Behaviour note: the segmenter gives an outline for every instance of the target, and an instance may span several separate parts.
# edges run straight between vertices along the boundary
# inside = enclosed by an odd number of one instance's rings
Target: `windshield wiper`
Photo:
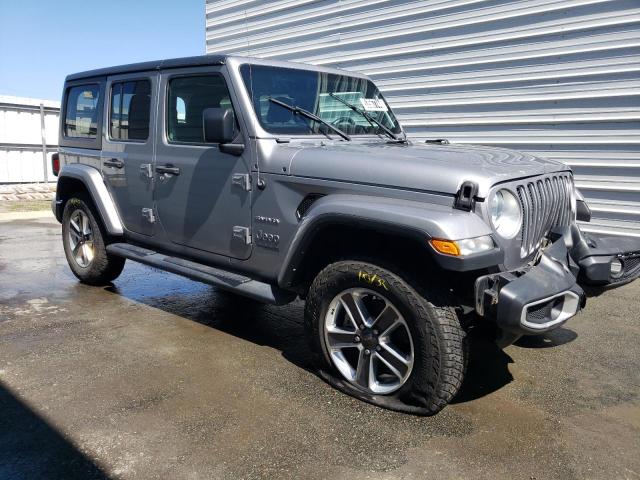
[[[351,142],[351,137],[347,134],[330,123],[310,112],[297,106],[293,106],[279,100],[269,97],[269,101],[276,104],[281,106],[291,111],[296,115],[300,115],[309,119],[315,121],[324,125],[336,133],[344,139]]]
[[[395,141],[400,142],[406,142],[406,139],[399,138],[387,127],[367,112],[339,97],[332,92],[331,91],[328,95],[340,102],[352,110],[364,117],[372,126],[375,124],[385,132],[389,137]]]

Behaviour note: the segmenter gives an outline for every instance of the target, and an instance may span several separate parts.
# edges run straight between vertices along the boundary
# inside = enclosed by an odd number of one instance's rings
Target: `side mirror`
[[[213,143],[224,144],[232,142],[235,137],[235,116],[232,109],[216,108],[207,108],[203,110],[203,123],[204,139],[206,143]]]

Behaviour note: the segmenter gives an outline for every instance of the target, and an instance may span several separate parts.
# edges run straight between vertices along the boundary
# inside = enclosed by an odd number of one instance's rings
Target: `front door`
[[[129,231],[146,235],[154,235],[153,200],[153,178],[152,171],[155,130],[155,115],[151,114],[156,103],[158,72],[146,74],[133,74],[108,77],[107,84],[106,128],[101,156],[102,170],[105,181],[117,207],[125,228]]]
[[[242,259],[249,258],[251,251],[249,231],[251,217],[250,204],[250,185],[248,179],[250,161],[247,150],[241,157],[220,151],[217,144],[204,143],[202,114],[205,108],[233,108],[232,96],[218,66],[189,73],[185,69],[161,73],[160,90],[163,96],[158,115],[154,197],[158,220],[170,242],[202,251]],[[237,128],[239,138],[236,142],[243,142],[239,128]]]

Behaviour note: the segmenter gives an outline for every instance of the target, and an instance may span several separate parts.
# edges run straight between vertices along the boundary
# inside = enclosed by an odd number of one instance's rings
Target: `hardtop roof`
[[[68,75],[65,81],[70,81],[88,78],[153,70],[159,70],[165,68],[176,68],[192,66],[221,65],[225,63],[227,55],[214,54],[210,55],[206,55],[176,58],[134,63],[91,70],[76,73]]]
[[[90,70],[71,74],[66,77],[65,82],[114,75],[146,71],[195,66],[201,66],[222,65],[226,63],[227,59],[234,59],[235,61],[253,63],[257,65],[269,65],[301,69],[301,68],[360,77],[366,77],[364,75],[335,68],[322,66],[317,66],[296,62],[248,57],[224,54],[210,54],[206,55],[175,58],[135,63]]]

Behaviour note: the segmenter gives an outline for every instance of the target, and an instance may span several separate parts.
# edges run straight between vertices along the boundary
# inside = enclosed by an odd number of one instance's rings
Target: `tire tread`
[[[82,282],[91,285],[105,285],[116,279],[121,273],[125,264],[125,259],[108,254],[105,246],[111,241],[102,224],[91,199],[83,193],[78,193],[66,202],[63,213],[62,228],[64,248],[68,263],[75,276]],[[66,226],[71,212],[77,208],[81,209],[87,213],[91,223],[94,236],[94,258],[88,268],[79,267],[68,251]]]
[[[383,266],[374,260],[345,260],[328,265],[317,275],[310,288],[305,309],[305,325],[316,365],[320,368],[330,368],[318,342],[313,340],[319,336],[317,329],[321,321],[320,317],[326,293],[336,276],[352,274],[357,271],[364,269],[371,273],[376,273],[382,276],[408,301],[407,307],[416,313],[416,318],[427,323],[427,340],[429,344],[427,352],[431,352],[428,371],[422,387],[412,394],[420,397],[421,406],[417,408],[411,404],[400,410],[427,415],[433,415],[442,409],[454,398],[461,386],[465,375],[467,358],[466,333],[461,324],[453,303],[445,293],[433,288],[420,287],[405,274],[392,267]]]

